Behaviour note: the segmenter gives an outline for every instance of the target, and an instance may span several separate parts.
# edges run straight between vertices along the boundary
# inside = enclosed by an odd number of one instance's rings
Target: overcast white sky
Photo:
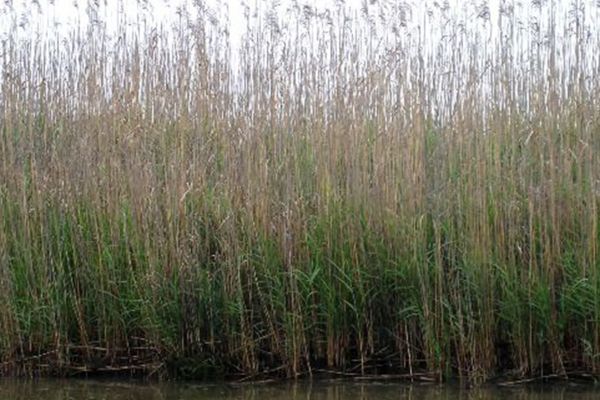
[[[117,26],[119,20],[126,18],[133,19],[138,16],[144,15],[150,24],[167,24],[177,20],[177,11],[183,6],[189,9],[194,0],[0,0],[0,38],[12,28],[15,22],[25,32],[33,30],[56,33],[88,21],[86,10],[89,3],[99,4],[99,17],[106,23],[109,30]],[[230,32],[234,42],[243,30],[244,24],[244,3],[251,11],[272,6],[273,0],[205,0],[204,2],[215,10],[222,11],[227,9],[230,21]],[[487,3],[493,20],[497,14],[498,6],[503,0],[409,0],[403,2],[411,5],[415,15],[421,13],[428,7],[447,2],[451,8],[450,12],[458,12],[466,6],[474,9]],[[345,7],[358,10],[364,5],[379,2],[375,0],[297,0],[298,4],[322,9],[334,7],[336,3],[343,2]],[[281,12],[291,4],[293,0],[279,0]],[[532,0],[517,0],[508,2],[522,4],[526,10]],[[573,0],[556,0],[560,3],[569,3]],[[369,8],[375,9],[374,5]]]
[[[128,24],[133,28],[145,24],[147,28],[141,27],[142,32],[148,32],[149,28],[161,26],[166,28],[179,20],[178,11],[183,7],[193,11],[192,4],[201,0],[0,0],[0,44],[9,34],[13,37],[31,37],[38,34],[43,38],[53,38],[58,34],[66,33],[77,27],[84,28],[89,21],[88,7],[95,4],[98,19],[106,26],[108,32],[113,32],[117,26],[122,27]],[[499,33],[497,20],[501,4],[514,7],[514,24],[520,31],[522,43],[526,43],[531,40],[533,21],[539,21],[541,25],[542,38],[547,27],[549,10],[554,9],[557,16],[557,33],[559,37],[567,24],[562,22],[569,18],[569,11],[577,7],[585,11],[585,24],[596,30],[591,33],[597,36],[600,31],[600,2],[595,0],[396,0],[295,0],[302,6],[321,9],[334,8],[336,4],[342,3],[350,10],[359,10],[366,5],[370,13],[378,13],[378,4],[406,3],[410,5],[413,26],[421,25],[427,10],[440,9],[440,5],[448,4],[443,14],[453,20],[459,22],[463,21],[469,30],[475,30],[484,38],[492,38]],[[279,3],[278,10],[281,18],[294,0],[204,0],[203,2],[222,16],[228,15],[229,22],[230,41],[234,54],[241,35],[245,30],[244,10],[249,9],[251,14],[256,10],[272,9],[274,3]],[[428,36],[434,42],[443,35],[439,20],[432,17],[426,30],[435,32]],[[477,15],[486,4],[491,23],[478,23]]]
[[[590,74],[587,78],[595,80],[600,69],[600,55],[589,52],[585,55],[587,62],[581,63],[580,57],[573,57],[575,44],[569,31],[573,26],[574,14],[585,25],[589,40],[595,43],[591,48],[596,48],[600,42],[600,0],[350,0],[203,0],[209,7],[222,17],[228,14],[231,49],[229,60],[234,74],[242,72],[236,61],[239,54],[236,50],[241,34],[246,32],[244,11],[272,10],[276,2],[279,17],[283,19],[286,9],[295,2],[301,6],[320,9],[333,8],[342,3],[346,9],[359,11],[366,5],[369,14],[377,21],[379,9],[395,10],[390,4],[408,3],[412,11],[408,29],[398,36],[391,35],[388,49],[393,48],[396,40],[404,40],[408,32],[418,32],[418,45],[432,61],[438,56],[437,48],[447,48],[445,38],[452,36],[444,27],[446,21],[452,21],[452,26],[457,26],[470,40],[465,45],[477,48],[478,62],[485,72],[484,65],[494,57],[494,46],[490,46],[499,35],[498,17],[501,6],[514,8],[510,15],[510,27],[516,30],[509,50],[516,60],[525,60],[521,66],[527,67],[528,52],[538,49],[538,44],[548,40],[550,13],[554,12],[555,32],[558,41],[563,40],[556,55],[564,61],[565,69],[577,62],[587,67]],[[179,21],[178,11],[183,7],[193,12],[193,4],[202,0],[0,0],[0,51],[5,38],[20,39],[40,38],[39,43],[49,40],[51,45],[57,45],[56,36],[69,33],[76,28],[84,29],[89,21],[89,4],[93,5],[94,12],[109,33],[127,26],[144,33],[162,25],[168,33],[169,26]],[[369,30],[367,41],[376,36],[384,36],[378,26],[373,30]],[[0,73],[5,60],[0,52]],[[420,41],[422,32],[428,32],[424,42]],[[69,51],[69,46],[59,46],[64,53]],[[393,20],[398,16],[391,13],[385,17]],[[478,18],[484,11],[488,18]],[[364,30],[358,36],[364,40]],[[413,45],[415,36],[408,41]],[[547,57],[552,52],[544,52]]]
[[[15,25],[20,26],[20,33],[27,35],[34,31],[47,35],[68,31],[69,27],[85,25],[88,20],[86,13],[88,4],[97,4],[99,17],[110,31],[125,20],[132,22],[143,16],[149,25],[169,24],[177,20],[177,11],[183,6],[190,7],[196,0],[0,0],[0,41],[10,30],[14,34]],[[586,17],[592,24],[595,17],[600,25],[599,10],[595,0],[405,0],[296,0],[300,4],[323,9],[333,7],[337,3],[344,3],[345,7],[358,10],[365,4],[388,2],[401,2],[410,4],[413,11],[413,20],[428,9],[447,2],[450,8],[448,13],[465,16],[465,10],[469,8],[474,12],[485,4],[489,5],[490,21],[496,21],[499,7],[502,3],[513,5],[518,11],[518,18],[527,23],[530,14],[538,13],[535,4],[554,4],[558,15],[566,15],[568,9],[576,5],[582,5],[587,8]],[[229,11],[231,41],[235,44],[244,30],[244,3],[251,10],[273,6],[273,0],[204,0],[203,2],[216,11],[220,12]],[[294,0],[278,0],[279,10],[283,12]],[[375,5],[368,8],[375,10]]]
[[[86,14],[87,4],[98,4],[99,16],[107,25],[109,31],[114,30],[120,20],[129,19],[131,23],[136,17],[144,16],[149,24],[164,25],[177,21],[178,11],[183,7],[191,10],[194,0],[64,0],[0,0],[0,38],[6,35],[16,21],[24,32],[29,31],[49,31],[54,33],[67,30],[71,27],[87,23],[88,19]],[[259,0],[206,0],[203,2],[216,11],[223,12],[228,11],[230,22],[230,30],[233,41],[242,32],[244,24],[244,4],[252,11],[266,7],[271,1]],[[298,0],[300,4],[320,8],[334,7],[335,0]],[[364,0],[344,0],[346,6],[358,9]],[[282,10],[290,1],[284,0],[280,1]]]
[[[195,0],[0,0],[0,37],[12,28],[14,21],[23,28],[53,32],[60,31],[87,21],[86,10],[89,4],[97,4],[100,18],[106,23],[109,30],[117,26],[119,20],[126,18],[131,19],[143,15],[150,24],[166,24],[177,20],[177,12],[182,6],[190,9]],[[564,10],[580,4],[588,7],[588,17],[594,17],[595,0],[409,0],[405,1],[395,0],[399,2],[408,3],[417,15],[427,8],[432,8],[436,4],[448,3],[452,12],[458,12],[466,8],[476,9],[484,4],[489,6],[491,21],[495,20],[500,4],[504,3],[513,5],[519,9],[520,17],[526,19],[528,12],[536,12],[534,4],[555,3],[557,10]],[[217,11],[228,10],[230,21],[230,30],[234,39],[243,30],[244,22],[243,12],[245,3],[251,10],[259,8],[271,7],[273,0],[206,0],[202,2]],[[322,9],[331,8],[337,3],[342,3],[349,8],[360,9],[364,4],[379,3],[386,0],[296,0],[299,4]],[[280,10],[284,10],[294,0],[278,0]]]

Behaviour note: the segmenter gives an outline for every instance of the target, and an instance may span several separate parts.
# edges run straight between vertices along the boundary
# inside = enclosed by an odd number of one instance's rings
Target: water
[[[363,400],[373,399],[380,400],[404,399],[409,400],[448,400],[452,399],[479,400],[502,400],[506,399],[529,400],[585,400],[600,399],[600,387],[591,385],[573,384],[507,387],[489,386],[473,389],[466,389],[451,385],[412,385],[396,383],[333,381],[293,383],[235,385],[231,384],[202,384],[180,383],[146,384],[124,381],[66,380],[46,380],[24,381],[0,380],[0,400],[30,399],[35,400],[92,400],[206,400],[210,399],[223,400],[241,399],[246,400]]]

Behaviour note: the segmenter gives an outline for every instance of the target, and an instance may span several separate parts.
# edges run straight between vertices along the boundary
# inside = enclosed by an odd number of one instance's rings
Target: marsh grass
[[[342,7],[332,14],[317,14],[296,5],[288,25],[274,15],[250,24],[234,62],[227,36],[207,11],[187,15],[171,30],[120,31],[120,41],[111,42],[98,26],[73,31],[66,41],[12,36],[3,42],[0,104],[0,368],[4,374],[126,372],[184,377],[297,376],[333,371],[355,374],[393,373],[415,375],[425,372],[441,379],[454,375],[479,381],[498,375],[600,374],[600,168],[599,49],[598,34],[575,6],[568,15],[578,24],[566,23],[540,5],[539,20],[551,15],[545,43],[541,30],[517,31],[515,10],[505,9],[496,23],[482,14],[467,27],[444,16],[444,8],[427,18],[446,20],[439,43],[418,36],[405,25],[393,26],[394,9],[388,22],[373,22],[366,13],[350,24]],[[368,21],[388,29],[381,47]],[[490,25],[503,35],[485,40]]]

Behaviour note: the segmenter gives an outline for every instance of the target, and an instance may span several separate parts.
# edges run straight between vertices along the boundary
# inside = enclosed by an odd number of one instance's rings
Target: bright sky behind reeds
[[[124,22],[130,26],[141,24],[167,27],[179,21],[181,9],[194,10],[194,4],[204,3],[219,18],[228,16],[232,45],[238,43],[245,26],[245,14],[256,15],[256,11],[268,11],[273,9],[273,4],[277,4],[276,10],[278,15],[285,19],[286,9],[297,3],[301,8],[308,7],[322,11],[342,5],[350,12],[360,13],[366,11],[374,16],[396,4],[405,4],[409,14],[410,23],[418,26],[423,24],[423,16],[436,10],[441,10],[450,17],[461,17],[472,21],[478,17],[494,21],[498,18],[499,10],[503,7],[513,7],[519,11],[517,17],[522,25],[532,24],[542,8],[550,9],[554,8],[557,15],[566,15],[570,9],[587,8],[586,19],[590,21],[597,20],[600,7],[600,2],[593,0],[446,0],[411,0],[405,1],[383,0],[279,0],[274,2],[269,0],[111,0],[4,0],[0,5],[0,40],[6,38],[8,32],[18,29],[25,35],[29,35],[33,32],[46,33],[55,33],[66,32],[74,26],[85,26],[92,17],[103,23],[108,32],[113,32]],[[493,22],[488,28],[491,35],[495,35]]]
[[[304,14],[321,15],[310,20],[312,24],[324,24],[329,19],[336,29],[346,24],[358,34],[354,37],[376,42],[372,56],[402,47],[412,46],[423,50],[425,55],[436,53],[436,46],[444,46],[447,35],[461,32],[480,49],[479,55],[481,66],[491,62],[496,55],[491,50],[501,33],[502,25],[516,30],[509,50],[515,58],[525,59],[534,52],[537,45],[562,44],[555,46],[558,56],[566,60],[564,65],[572,65],[569,59],[575,60],[575,37],[585,37],[594,42],[599,40],[600,12],[600,0],[395,0],[64,0],[3,0],[0,4],[0,52],[6,40],[38,41],[57,44],[62,36],[69,42],[68,36],[79,30],[84,31],[93,21],[93,35],[106,34],[115,43],[125,31],[135,32],[137,40],[144,41],[153,30],[164,40],[201,14],[204,21],[216,21],[220,37],[224,33],[229,39],[231,68],[235,70],[244,34],[251,32],[248,27],[266,26],[273,21],[293,38],[289,43],[297,43],[294,34],[294,25]],[[580,61],[588,71],[593,71],[600,62],[595,54],[588,54],[586,60]],[[585,30],[583,35],[575,31],[581,28]],[[0,53],[0,61],[5,61]]]

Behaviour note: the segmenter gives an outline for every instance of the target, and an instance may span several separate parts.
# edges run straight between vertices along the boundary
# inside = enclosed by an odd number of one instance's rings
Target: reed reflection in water
[[[600,389],[591,386],[572,384],[507,387],[488,386],[472,389],[468,389],[452,385],[414,385],[395,383],[341,381],[308,382],[276,384],[204,384],[182,383],[151,384],[133,383],[126,381],[46,380],[24,381],[5,380],[0,382],[0,398],[9,400],[30,399],[58,400],[75,399],[116,400],[161,400],[166,399],[189,400],[206,400],[210,399],[229,400],[237,399],[250,400],[342,400],[392,399],[413,400],[448,400],[453,399],[476,400],[501,400],[505,399],[526,400],[590,400],[600,398]]]

